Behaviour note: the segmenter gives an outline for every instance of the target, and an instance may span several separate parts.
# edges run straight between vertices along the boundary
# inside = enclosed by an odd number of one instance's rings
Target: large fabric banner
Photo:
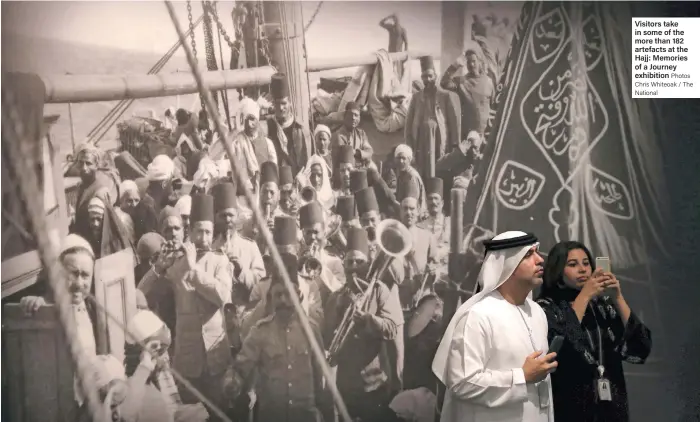
[[[588,245],[595,256],[610,256],[615,269],[633,269],[647,262],[649,248],[662,243],[659,228],[663,212],[663,181],[660,174],[659,153],[654,134],[643,131],[644,123],[654,123],[644,107],[630,101],[629,57],[622,40],[630,37],[629,20],[615,17],[621,7],[606,11],[603,3],[529,2],[524,5],[503,73],[494,97],[480,174],[472,191],[480,192],[468,199],[465,221],[473,222],[476,229],[467,234],[474,246],[480,232],[495,233],[511,229],[533,231],[540,239],[544,253],[558,241],[576,239]]]

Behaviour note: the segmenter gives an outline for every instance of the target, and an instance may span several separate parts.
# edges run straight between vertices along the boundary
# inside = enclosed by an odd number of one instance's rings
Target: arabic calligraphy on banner
[[[622,100],[621,85],[628,84],[619,68],[629,67],[628,56],[617,50],[622,42],[610,42],[604,28],[612,28],[610,14],[602,11],[605,6],[597,3],[545,2],[527,2],[523,7],[503,73],[493,99],[482,168],[477,170],[482,176],[473,189],[481,194],[478,199],[467,198],[465,221],[495,233],[516,229],[536,233],[545,252],[559,241],[574,239],[584,241],[597,256],[610,256],[620,270],[644,263],[646,246],[657,241],[660,218],[655,207],[658,189],[649,180],[658,181],[662,176],[645,167],[649,154],[660,154],[654,138],[640,147],[630,128],[633,111]]]

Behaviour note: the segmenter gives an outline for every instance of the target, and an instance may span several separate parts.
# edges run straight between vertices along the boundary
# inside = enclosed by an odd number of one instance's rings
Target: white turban
[[[181,215],[185,215],[189,216],[191,212],[192,199],[190,195],[185,195],[180,197],[176,203],[175,206],[176,211]]]
[[[405,144],[401,144],[396,147],[394,154],[394,157],[398,157],[399,155],[403,155],[410,161],[412,161],[414,156],[413,155],[413,151],[411,147]]]
[[[87,240],[80,236],[76,234],[69,234],[64,240],[61,246],[59,254],[60,256],[69,250],[78,248],[87,251],[94,259],[94,252],[91,245]]]
[[[326,133],[330,136],[331,135],[331,131],[329,127],[325,125],[321,124],[318,124],[315,129],[314,132],[314,139],[316,139],[317,135],[320,133]]]
[[[194,186],[205,188],[207,191],[209,186],[219,175],[219,169],[216,162],[215,162],[210,158],[205,156],[199,161],[198,169],[195,173],[193,177],[193,182]]]
[[[125,193],[130,191],[132,192],[139,193],[139,191],[138,187],[134,181],[130,180],[124,180],[120,185],[119,190],[122,198],[125,194]]]
[[[175,168],[174,162],[166,155],[163,154],[156,156],[148,166],[147,169],[147,176],[150,181],[163,181],[170,180],[173,176]]]
[[[526,239],[534,239],[526,244],[487,252],[478,277],[478,283],[483,289],[473,296],[458,308],[455,314],[452,318],[442,339],[432,364],[432,371],[444,385],[446,381],[447,362],[456,326],[464,318],[472,307],[486,296],[499,288],[503,283],[509,279],[529,250],[534,246],[540,245],[537,241],[526,233],[518,231],[508,231],[493,237],[493,241],[505,240],[521,238]],[[446,397],[446,402],[450,394],[448,390]]]
[[[104,388],[111,382],[115,380],[127,380],[123,364],[115,357],[111,355],[97,355],[93,357],[91,364],[92,374],[94,385],[97,389]]]
[[[244,121],[247,116],[253,116],[257,119],[261,118],[260,117],[260,107],[252,98],[245,97],[240,101],[239,106],[239,116],[241,121]]]
[[[88,213],[97,213],[104,214],[106,206],[105,205],[102,199],[101,199],[97,197],[92,197],[88,203],[87,209]]]
[[[152,312],[148,310],[141,310],[133,316],[127,325],[127,343],[132,344],[139,344],[158,333],[165,325],[161,319]]]

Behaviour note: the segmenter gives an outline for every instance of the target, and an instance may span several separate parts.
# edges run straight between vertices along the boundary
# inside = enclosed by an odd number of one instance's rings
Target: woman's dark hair
[[[568,260],[568,255],[570,251],[579,249],[584,251],[588,258],[593,271],[595,271],[595,264],[594,259],[590,251],[583,243],[576,241],[566,241],[557,243],[549,252],[544,267],[543,283],[540,297],[547,297],[564,283],[563,277],[564,269]]]

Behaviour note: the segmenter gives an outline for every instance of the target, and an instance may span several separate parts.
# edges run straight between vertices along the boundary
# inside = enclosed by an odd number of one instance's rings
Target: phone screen
[[[610,258],[608,257],[596,257],[596,269],[600,269],[606,272],[611,272]]]

